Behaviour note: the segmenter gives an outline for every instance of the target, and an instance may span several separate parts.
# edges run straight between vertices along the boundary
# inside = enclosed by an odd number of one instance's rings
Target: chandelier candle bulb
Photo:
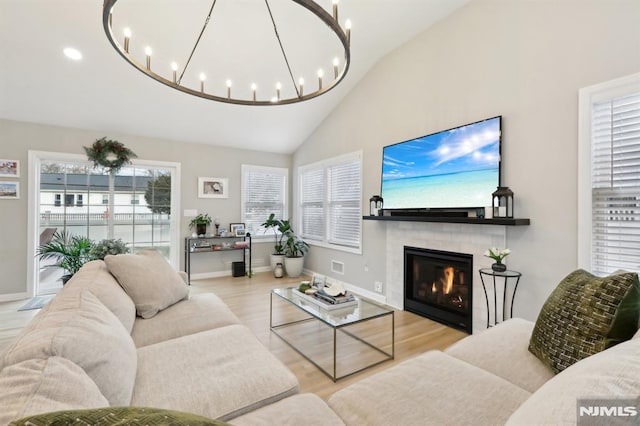
[[[319,69],[317,74],[318,76],[318,90],[321,90],[322,88],[322,81],[324,73],[322,69]]]
[[[129,28],[125,28],[123,32],[124,32],[124,49],[126,53],[129,53],[129,44],[132,33],[130,29]]]
[[[346,33],[347,42],[350,46],[350,38],[351,28],[352,24],[350,19],[347,19],[345,23]]]
[[[204,92],[204,83],[206,79],[206,75],[203,73],[201,73],[199,77],[200,79],[200,90],[203,94]]]
[[[256,100],[256,96],[257,86],[254,82],[251,86],[252,94],[254,103]]]
[[[304,78],[301,77],[299,80],[299,96],[302,97],[304,93],[303,91],[304,83]]]
[[[176,62],[172,62],[171,65],[173,81],[174,84],[178,83],[177,82],[177,72],[178,66]]]
[[[333,59],[334,77],[335,78],[337,79],[338,78],[339,68],[339,60],[337,57]]]
[[[229,78],[226,82],[227,92],[227,98],[231,98],[231,92],[232,82]]]
[[[152,50],[148,45],[146,48],[145,46],[146,64],[146,68],[149,69],[150,69],[150,64],[152,52]]]
[[[277,83],[276,84],[276,97],[277,101],[279,101],[281,97],[280,94],[282,86],[280,82],[279,82]]]
[[[334,0],[332,1],[333,7],[333,17],[336,22],[338,21],[338,6],[339,0]]]

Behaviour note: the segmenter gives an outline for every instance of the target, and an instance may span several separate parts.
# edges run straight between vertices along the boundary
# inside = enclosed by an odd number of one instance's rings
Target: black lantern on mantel
[[[492,194],[493,218],[513,218],[514,216],[513,211],[514,195],[513,191],[506,187],[497,187],[497,190]]]
[[[370,198],[370,216],[377,216],[382,215],[383,203],[383,199],[380,195],[375,195]]]

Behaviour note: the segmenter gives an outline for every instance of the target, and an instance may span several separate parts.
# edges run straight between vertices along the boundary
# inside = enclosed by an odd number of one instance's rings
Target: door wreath
[[[105,136],[103,138],[96,140],[91,147],[84,147],[84,148],[89,160],[93,162],[94,167],[101,166],[109,170],[110,173],[116,173],[126,164],[131,164],[131,158],[137,158],[137,155],[123,144],[114,140],[107,140]]]

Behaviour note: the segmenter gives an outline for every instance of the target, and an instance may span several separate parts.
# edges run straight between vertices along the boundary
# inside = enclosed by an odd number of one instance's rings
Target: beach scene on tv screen
[[[500,117],[490,119],[385,147],[383,151],[382,186],[382,194],[385,208],[457,208],[480,207],[491,204],[491,195],[499,184],[500,142]]]

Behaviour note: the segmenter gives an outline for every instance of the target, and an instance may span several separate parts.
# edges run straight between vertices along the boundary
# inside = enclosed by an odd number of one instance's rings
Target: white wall
[[[241,164],[250,164],[277,167],[290,167],[291,156],[208,145],[193,144],[167,140],[34,124],[0,119],[0,158],[20,161],[20,200],[0,200],[0,268],[2,275],[0,282],[0,301],[26,295],[27,287],[27,260],[34,254],[27,251],[27,225],[28,150],[35,150],[79,154],[84,153],[83,146],[90,146],[96,139],[106,136],[124,143],[136,153],[139,159],[178,162],[182,164],[181,171],[180,212],[186,209],[194,209],[220,219],[222,225],[228,227],[229,223],[240,222],[240,198]],[[192,258],[192,273],[205,273],[216,271],[231,274],[229,262],[239,260],[238,252],[218,254],[199,253]],[[197,184],[199,176],[208,177],[229,177],[230,194],[228,199],[201,199],[197,197]],[[268,238],[267,243],[254,245],[254,266],[264,266],[269,264],[269,258],[272,248],[272,240]],[[181,217],[179,256],[182,263],[182,238],[192,233],[188,228],[189,218]]]
[[[507,227],[507,245],[513,252],[507,259],[508,266],[523,273],[514,310],[516,316],[535,319],[543,302],[559,280],[577,266],[577,124],[578,90],[582,87],[640,71],[640,2],[636,0],[474,0],[465,7],[381,60],[294,155],[294,167],[363,148],[363,204],[367,210],[369,196],[379,193],[382,146],[498,115],[503,115],[503,183],[515,191],[515,216],[531,218],[531,227]],[[363,255],[357,255],[313,247],[305,266],[331,277],[330,260],[335,259],[345,262],[345,275],[336,278],[373,292],[373,282],[387,276],[385,255],[386,231],[384,224],[365,220],[363,224]],[[353,60],[357,62],[358,52],[353,51]]]

